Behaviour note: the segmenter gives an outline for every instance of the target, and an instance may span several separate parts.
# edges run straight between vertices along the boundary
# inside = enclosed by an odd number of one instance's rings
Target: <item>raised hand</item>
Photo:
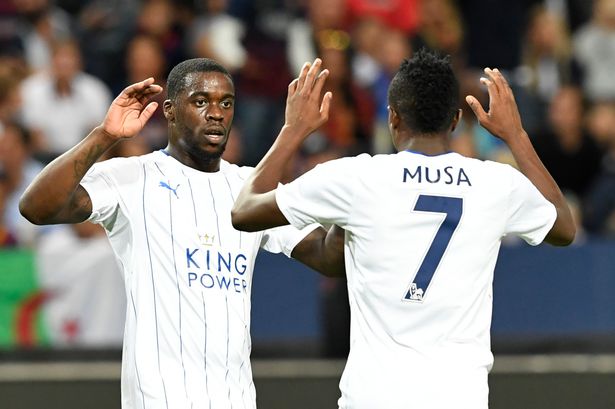
[[[162,91],[162,87],[154,83],[154,78],[149,78],[145,80],[131,85],[125,88],[115,99],[112,103],[107,113],[102,125],[103,130],[112,137],[117,139],[133,137],[142,130],[146,122],[151,118],[159,103],[153,101],[148,103],[151,98]]]
[[[318,57],[312,64],[305,63],[298,78],[292,81],[288,88],[288,95],[286,104],[285,121],[285,127],[291,127],[306,136],[324,124],[328,119],[330,105],[332,97],[332,92],[326,92],[321,101],[320,95],[329,72],[327,69],[321,71],[322,62]]]
[[[470,95],[466,96],[466,101],[470,106],[477,118],[480,124],[492,134],[500,138],[508,144],[521,135],[525,134],[520,116],[514,97],[513,93],[507,81],[498,69],[485,68],[484,72],[489,78],[481,77],[480,82],[487,86],[489,98],[489,111],[485,112],[481,105],[475,97]]]

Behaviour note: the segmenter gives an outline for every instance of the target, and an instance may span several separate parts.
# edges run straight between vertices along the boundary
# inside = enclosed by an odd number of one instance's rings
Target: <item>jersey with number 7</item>
[[[343,409],[404,408],[487,408],[488,392],[487,376],[493,361],[490,346],[493,274],[502,237],[516,234],[532,245],[540,244],[556,220],[556,211],[527,178],[511,166],[468,158],[455,153],[431,156],[404,151],[396,154],[371,156],[365,155],[331,161],[318,166],[293,182],[279,187],[276,194],[277,205],[292,225],[300,227],[316,222],[337,224],[346,230],[345,253],[351,315],[350,355],[340,383],[342,394],[338,405]]]

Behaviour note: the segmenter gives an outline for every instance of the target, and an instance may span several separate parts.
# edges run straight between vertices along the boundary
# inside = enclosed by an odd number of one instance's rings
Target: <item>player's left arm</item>
[[[317,228],[310,233],[299,243],[292,250],[291,257],[299,261],[322,274],[329,277],[345,277],[344,242],[345,230],[333,224],[328,230],[321,228]]]
[[[271,148],[256,167],[254,171],[246,181],[236,200],[231,213],[233,226],[238,230],[247,231],[256,231],[287,224],[289,223],[278,207],[275,196],[275,188],[281,180],[287,165],[307,136],[327,121],[332,94],[328,91],[321,100],[320,96],[328,74],[327,70],[320,70],[322,63],[321,59],[316,59],[313,64],[306,63],[301,71],[300,76],[289,85],[285,116],[285,123]]]
[[[544,240],[552,245],[565,246],[571,244],[576,234],[576,227],[569,207],[559,187],[541,161],[533,147],[528,135],[523,128],[519,112],[511,89],[503,75],[496,69],[485,68],[485,73],[488,78],[481,78],[481,82],[487,86],[489,97],[489,111],[485,112],[476,98],[472,96],[467,96],[466,100],[479,120],[480,125],[504,141],[510,149],[521,172],[528,178],[547,200],[551,202],[556,208],[557,216],[553,226]]]

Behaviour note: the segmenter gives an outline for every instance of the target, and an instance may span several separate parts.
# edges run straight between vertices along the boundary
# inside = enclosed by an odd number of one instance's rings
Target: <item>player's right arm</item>
[[[565,246],[571,244],[576,234],[576,227],[569,207],[565,198],[560,189],[548,171],[544,166],[533,147],[528,135],[523,128],[519,112],[511,89],[503,75],[497,70],[486,68],[485,72],[488,78],[481,78],[481,82],[487,86],[490,101],[489,106],[489,111],[485,112],[476,98],[472,96],[467,96],[466,100],[475,114],[481,126],[504,141],[510,149],[521,172],[529,179],[545,198],[555,206],[557,216],[554,224],[544,240],[553,245]]]
[[[141,82],[128,86],[116,98],[111,105],[102,124],[96,128],[77,145],[53,161],[34,179],[21,198],[19,208],[22,215],[31,222],[38,225],[65,223],[78,223],[86,220],[91,215],[92,205],[89,195],[79,183],[95,162],[111,147],[121,139],[133,137],[141,130],[157,108],[157,102],[149,102],[150,98],[162,91],[161,87],[155,84],[152,77]]]

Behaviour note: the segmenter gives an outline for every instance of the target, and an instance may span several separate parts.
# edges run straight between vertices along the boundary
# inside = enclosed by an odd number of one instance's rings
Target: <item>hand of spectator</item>
[[[326,92],[321,101],[320,96],[329,71],[327,69],[320,71],[322,62],[318,57],[312,64],[305,63],[298,78],[292,81],[288,88],[288,95],[286,104],[285,121],[285,127],[289,127],[306,137],[312,132],[316,130],[328,120],[329,110],[332,94],[331,92]]]
[[[498,69],[485,68],[484,72],[489,78],[481,77],[480,82],[487,86],[489,98],[489,111],[485,112],[476,97],[470,95],[466,96],[466,101],[470,106],[477,118],[480,124],[492,134],[502,139],[505,143],[509,144],[521,135],[525,135],[519,112],[517,107],[513,93],[507,81]]]
[[[154,84],[154,79],[151,77],[143,81],[131,85],[125,88],[115,99],[112,103],[107,113],[102,125],[103,131],[113,138],[117,139],[124,138],[131,138],[141,131],[146,123],[151,117],[159,104],[153,101],[148,103],[151,98],[162,91],[162,87],[158,85]]]

